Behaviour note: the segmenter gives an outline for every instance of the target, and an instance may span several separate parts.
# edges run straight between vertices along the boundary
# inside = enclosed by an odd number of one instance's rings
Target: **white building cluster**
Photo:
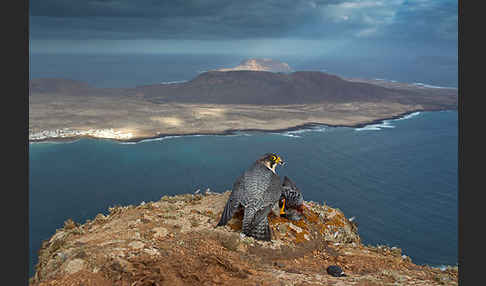
[[[133,134],[129,132],[123,132],[119,130],[114,130],[113,128],[107,129],[99,129],[77,130],[71,130],[67,128],[62,129],[48,130],[43,130],[39,132],[29,132],[29,140],[41,140],[57,138],[68,138],[82,136],[88,136],[100,138],[115,139],[120,139],[120,140],[133,138]]]

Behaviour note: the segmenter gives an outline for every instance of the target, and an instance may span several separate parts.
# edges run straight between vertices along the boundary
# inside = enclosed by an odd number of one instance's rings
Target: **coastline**
[[[245,129],[229,129],[218,132],[210,132],[206,133],[202,132],[190,133],[161,133],[156,136],[137,137],[126,139],[122,139],[99,137],[87,135],[68,137],[54,137],[42,139],[35,139],[33,140],[29,139],[29,143],[72,143],[82,139],[97,139],[114,141],[120,143],[139,143],[146,140],[151,140],[160,139],[168,137],[197,136],[206,136],[217,135],[219,136],[234,135],[241,132],[252,132],[275,133],[281,133],[308,129],[316,126],[335,127],[358,128],[362,128],[371,125],[384,123],[384,121],[401,119],[413,113],[420,112],[449,111],[457,111],[457,109],[445,108],[440,108],[436,109],[416,109],[404,112],[390,117],[380,118],[369,121],[352,124],[332,124],[317,122],[306,122],[302,124],[290,126],[286,128],[270,129],[249,128]]]

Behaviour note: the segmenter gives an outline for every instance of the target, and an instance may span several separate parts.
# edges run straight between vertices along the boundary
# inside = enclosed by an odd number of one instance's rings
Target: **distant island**
[[[207,134],[224,134],[247,130],[280,131],[302,127],[311,124],[358,127],[418,111],[447,110],[457,109],[458,90],[454,88],[439,88],[423,85],[364,79],[348,79],[326,73],[314,71],[298,71],[292,72],[288,64],[268,59],[250,59],[244,61],[237,67],[204,72],[190,81],[139,86],[131,88],[97,88],[83,82],[59,78],[39,78],[30,80],[29,101],[29,141],[62,140],[84,137],[107,138],[123,141],[133,141],[170,135]]]

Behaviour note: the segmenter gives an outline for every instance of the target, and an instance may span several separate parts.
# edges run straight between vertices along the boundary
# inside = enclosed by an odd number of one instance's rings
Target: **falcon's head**
[[[280,156],[275,153],[267,153],[264,155],[259,159],[256,161],[260,162],[266,166],[275,173],[275,170],[278,165],[284,165],[285,163]]]

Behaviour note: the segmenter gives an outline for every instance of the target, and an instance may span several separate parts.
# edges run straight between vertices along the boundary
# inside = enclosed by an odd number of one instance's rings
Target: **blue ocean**
[[[194,192],[197,188],[221,192],[231,189],[234,180],[258,157],[267,152],[277,152],[289,163],[278,170],[281,176],[288,175],[303,192],[305,200],[323,203],[342,210],[347,217],[356,217],[359,233],[364,244],[397,246],[416,263],[438,266],[458,264],[458,115],[457,111],[417,112],[396,120],[390,120],[360,128],[317,126],[301,130],[277,133],[245,132],[228,135],[168,137],[128,144],[105,140],[83,139],[68,143],[30,143],[29,148],[29,276],[34,274],[38,251],[43,240],[49,239],[68,217],[81,224],[100,213],[107,214],[109,206],[126,205],[159,200],[162,196]],[[236,65],[242,60],[238,57],[213,57],[210,62],[198,57],[164,57],[136,56],[124,58],[117,56],[30,55],[31,77],[61,77],[85,81],[99,87],[122,87],[190,79],[205,70]],[[406,79],[399,73],[389,73],[387,78],[407,82],[422,82],[433,85],[452,86],[457,84],[449,81],[421,80],[417,78]],[[306,69],[305,63],[286,61],[295,68]],[[371,73],[362,77],[386,77]],[[314,69],[324,69],[330,66],[316,67],[314,61]],[[423,78],[419,73],[407,73]],[[453,70],[447,77],[454,78]]]
[[[29,199],[30,261],[31,271],[36,262],[36,254],[43,240],[48,239],[69,217],[80,224],[100,213],[107,214],[109,206],[126,205],[159,200],[164,195],[192,193],[197,189],[209,188],[213,191],[222,192],[230,189],[236,177],[258,157],[267,152],[277,152],[288,162],[278,173],[291,177],[302,191],[306,200],[324,203],[342,210],[347,217],[356,216],[359,232],[364,244],[397,246],[417,264],[442,265],[453,265],[457,264],[458,190],[457,180],[458,120],[456,111],[414,113],[405,118],[359,128],[315,126],[309,129],[279,133],[239,133],[232,135],[170,137],[130,144],[124,144],[106,140],[83,139],[70,143],[31,143],[29,150]]]

